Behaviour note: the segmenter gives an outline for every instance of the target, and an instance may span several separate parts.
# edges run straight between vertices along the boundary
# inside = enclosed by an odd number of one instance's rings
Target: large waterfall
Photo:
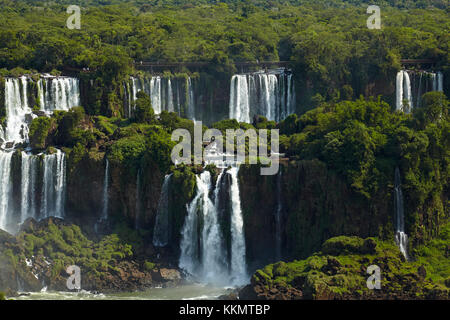
[[[0,228],[12,232],[17,231],[19,225],[29,218],[42,219],[52,216],[61,218],[65,217],[66,178],[66,165],[65,154],[58,150],[53,154],[46,155],[42,154],[34,155],[21,151],[20,170],[17,177],[12,169],[14,167],[13,162],[13,152],[0,152],[0,179],[2,182],[0,185]],[[15,197],[13,190],[20,190],[20,197]]]
[[[12,153],[0,152],[0,188],[0,229],[6,230],[7,228],[9,207],[11,206],[12,200],[12,188],[11,165]]]
[[[236,120],[249,123],[254,115],[260,115],[264,116],[269,120],[282,121],[289,115],[295,112],[295,91],[292,73],[283,69],[275,69],[266,72],[262,71],[254,73],[234,75],[231,80],[230,90],[229,117]]]
[[[398,246],[401,252],[408,261],[407,246],[408,242],[408,238],[405,232],[404,227],[404,204],[402,190],[401,185],[401,181],[400,172],[398,167],[396,167],[395,172],[395,183],[394,188],[395,196],[395,216],[396,226],[395,239]]]
[[[231,188],[232,209],[231,224],[231,234],[232,238],[231,253],[231,272],[233,279],[233,283],[238,284],[245,283],[247,279],[246,258],[246,250],[244,233],[243,218],[241,209],[240,194],[238,180],[238,167],[234,167],[229,170],[232,179]]]
[[[0,228],[12,232],[18,231],[18,225],[29,218],[42,219],[51,216],[63,218],[65,214],[66,180],[66,163],[65,154],[58,149],[50,154],[32,154],[29,150],[20,152],[15,150],[16,144],[21,143],[26,145],[28,141],[28,129],[32,119],[37,116],[31,108],[35,102],[40,110],[48,115],[55,110],[67,110],[80,104],[79,87],[79,81],[74,78],[42,75],[35,85],[31,86],[34,81],[31,77],[25,76],[18,78],[5,78],[5,92],[6,128],[0,128],[0,156]]]
[[[24,76],[17,78],[5,78],[5,95],[6,121],[6,130],[0,129],[0,137],[7,142],[12,142],[17,143],[28,142],[29,125],[35,116],[29,101],[39,101],[39,106],[41,111],[51,114],[55,110],[67,110],[80,104],[79,83],[78,79],[66,77],[52,77],[44,74],[37,83],[37,93],[30,92],[29,85],[33,81],[30,77]]]
[[[23,76],[20,78],[5,78],[5,96],[6,118],[5,141],[11,141],[18,143],[28,140],[28,123],[31,121],[27,121],[26,116],[31,114],[31,110],[28,105],[27,86],[27,78]]]
[[[165,176],[158,205],[157,213],[155,221],[153,237],[153,245],[159,247],[163,247],[167,245],[169,241],[170,234],[169,225],[170,220],[169,213],[169,187],[170,181],[172,174]]]
[[[128,85],[125,86],[126,92],[126,97],[130,96],[132,100],[130,103],[126,98],[125,105],[128,117],[132,117],[132,113],[137,96],[137,92],[142,91],[149,95],[155,114],[160,114],[163,110],[176,113],[189,119],[195,119],[195,99],[192,79],[190,77],[184,78],[173,78],[157,76],[153,76],[149,78],[142,78],[130,77],[130,92],[128,95]]]
[[[423,71],[408,71],[402,70],[397,73],[396,84],[396,110],[400,110],[408,113],[414,108],[421,106],[421,98],[424,93],[431,91],[443,91],[443,76],[442,72],[436,72],[438,73]],[[405,101],[408,105],[408,107],[404,106]]]
[[[42,77],[38,82],[38,90],[40,106],[40,110],[43,111],[50,112],[54,110],[61,110],[68,111],[70,108],[81,105],[80,104],[79,79],[68,77],[53,77],[48,75]]]
[[[232,168],[227,171],[223,170],[218,177],[212,198],[212,192],[211,175],[209,171],[205,171],[197,177],[197,192],[195,197],[187,207],[188,213],[182,230],[181,253],[179,266],[192,276],[200,281],[225,285],[228,284],[237,285],[245,283],[248,279],[245,259],[246,251],[238,182],[237,178],[238,168]],[[219,199],[222,192],[229,192],[230,201],[228,205],[231,209],[229,220],[229,230],[225,228],[228,224],[222,225],[228,219],[219,219]],[[231,240],[230,246],[226,245],[224,230],[230,234]],[[231,184],[223,183],[225,176],[230,176]],[[229,188],[227,191],[222,188]]]

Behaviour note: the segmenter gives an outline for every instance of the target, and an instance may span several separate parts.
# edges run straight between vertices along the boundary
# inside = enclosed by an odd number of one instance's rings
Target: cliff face
[[[277,192],[280,192],[282,204],[279,232],[281,240],[281,260],[287,261],[306,257],[318,250],[325,240],[339,235],[358,236],[364,238],[374,236],[394,242],[394,199],[393,185],[387,185],[369,200],[359,195],[335,173],[327,169],[325,164],[317,160],[292,162],[282,168],[281,191],[277,191],[277,176],[261,176],[257,166],[242,166],[240,172],[240,188],[242,207],[244,216],[248,263],[251,270],[268,263],[278,261],[276,254],[276,245],[277,230],[275,214],[277,210]],[[448,217],[448,213],[443,208],[444,199],[432,199],[419,208],[405,207],[406,232],[410,238],[410,246],[423,243],[424,239],[430,239],[429,235],[438,233],[440,226]],[[407,193],[404,198],[409,199]]]

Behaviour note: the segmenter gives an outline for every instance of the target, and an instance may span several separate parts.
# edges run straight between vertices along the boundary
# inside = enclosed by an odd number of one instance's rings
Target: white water
[[[204,223],[202,234],[201,245],[203,253],[202,262],[203,260],[203,280],[209,283],[217,283],[226,284],[228,276],[228,271],[226,267],[226,263],[223,245],[223,238],[218,219],[217,201],[220,190],[219,187],[223,171],[222,171],[216,182],[215,195],[215,203],[212,202],[209,196],[210,184],[205,192],[203,214]],[[204,173],[210,183],[211,179],[209,171],[205,171]]]
[[[230,90],[229,117],[240,122],[251,122],[251,118],[255,115],[260,115],[264,116],[269,120],[281,121],[291,114],[295,112],[295,93],[292,74],[287,72],[283,69],[277,69],[266,72],[262,71],[250,74],[244,74],[234,75],[231,79]]]
[[[12,176],[12,158],[13,152],[0,152],[0,189],[0,228],[14,234],[18,229],[18,225],[22,224],[27,218],[42,219],[52,216],[64,218],[65,212],[66,181],[65,154],[59,150],[54,154],[50,155],[34,155],[24,152],[21,153],[20,172],[20,179],[13,181]],[[19,200],[15,201],[13,190],[13,184],[15,184],[20,192]],[[36,192],[38,188],[41,190],[41,197],[39,200]],[[43,173],[39,180],[39,172]]]
[[[4,134],[6,141],[14,141],[15,143],[28,142],[28,124],[26,121],[26,115],[31,114],[31,110],[28,106],[27,89],[27,77],[22,77],[20,78],[5,78],[5,96],[6,118],[6,128]]]
[[[245,242],[243,228],[243,219],[240,204],[239,188],[237,178],[238,168],[232,168],[226,172],[222,170],[217,180],[214,192],[214,203],[210,196],[212,190],[210,173],[206,171],[196,177],[197,185],[197,194],[187,208],[188,212],[182,231],[182,237],[180,246],[181,252],[179,267],[184,270],[196,280],[203,282],[224,285],[240,285],[248,282],[245,255]],[[230,174],[232,183],[229,190],[231,199],[231,224],[230,229],[231,243],[230,266],[227,261],[227,252],[224,246],[224,236],[218,218],[219,194],[227,190],[220,190],[226,185],[221,183],[224,174]],[[203,219],[203,228],[199,230],[199,222]]]
[[[103,200],[102,215],[101,220],[106,221],[108,218],[108,211],[109,197],[108,193],[109,187],[109,162],[108,158],[105,158],[105,169],[103,187]]]
[[[182,115],[189,119],[194,120],[195,118],[195,98],[193,86],[191,78],[181,79],[175,79],[165,78],[158,76],[152,76],[154,77],[141,79],[139,78],[131,77],[130,85],[132,102],[125,101],[128,111],[128,117],[132,117],[132,108],[134,108],[137,97],[137,92],[144,91],[150,98],[155,114],[159,114],[164,110],[170,112],[177,112],[180,116]],[[184,86],[185,88],[186,92],[180,92]],[[186,96],[185,101],[181,98]],[[185,109],[182,113],[183,104]]]
[[[409,113],[414,108],[421,107],[421,98],[423,94],[432,91],[443,91],[443,75],[440,71],[436,73],[425,71],[408,71],[402,70],[397,73],[396,84],[396,110],[401,110]],[[409,108],[405,108],[403,105],[404,100],[408,102]]]
[[[154,77],[152,77],[150,83],[150,96],[152,104],[152,107],[156,115],[161,113],[161,101],[162,97],[160,96],[162,95],[161,88],[161,78],[158,76]]]
[[[67,111],[73,107],[80,105],[79,79],[68,77],[60,77],[42,76],[38,83],[38,89],[40,101],[40,107],[41,111],[51,112],[55,110],[62,110]]]
[[[408,113],[413,109],[413,103],[411,91],[411,86],[409,74],[406,71],[402,70],[397,73],[396,84],[396,110],[401,111]],[[407,102],[407,106],[403,104]]]
[[[189,76],[187,79],[187,80],[188,101],[187,102],[187,110],[186,114],[187,118],[195,121],[195,102],[194,91],[191,78]]]
[[[399,168],[397,167],[395,170],[395,202],[396,224],[396,228],[395,239],[398,246],[401,252],[408,261],[407,247],[408,243],[408,238],[405,232],[404,227],[404,204],[402,191],[401,184],[401,180]]]
[[[22,152],[22,166],[21,170],[22,174],[21,195],[21,216],[20,223],[23,223],[26,219],[31,217],[36,218],[37,211],[36,207],[37,207],[35,195],[36,187],[37,175],[39,162],[39,158],[25,152]]]
[[[160,199],[159,200],[157,213],[155,221],[153,237],[153,245],[159,247],[163,247],[167,245],[169,241],[169,205],[169,186],[172,174],[165,176],[161,191]]]
[[[247,75],[234,75],[231,80],[230,93],[230,119],[235,119],[239,122],[245,122],[250,123],[249,93],[247,82]]]
[[[43,184],[41,206],[41,218],[46,218],[52,216],[62,218],[64,218],[66,183],[66,171],[65,154],[59,150],[55,154],[47,155],[43,158]]]
[[[179,267],[190,275],[196,277],[199,273],[199,253],[198,242],[199,236],[197,228],[198,222],[198,210],[202,208],[205,196],[205,191],[209,193],[209,188],[210,182],[208,174],[204,172],[199,176],[196,177],[196,195],[189,205],[187,205],[187,214],[181,233],[180,249],[181,253],[179,263]]]
[[[244,232],[243,219],[241,207],[238,178],[238,167],[234,167],[228,171],[231,175],[231,193],[232,205],[231,228],[232,243],[231,246],[231,274],[233,278],[233,284],[238,285],[246,283],[248,280],[246,265],[246,250]]]
[[[11,169],[10,171],[11,164],[12,152],[0,152],[0,205],[0,229],[7,230],[9,206],[10,206],[10,201],[12,198],[12,184]]]

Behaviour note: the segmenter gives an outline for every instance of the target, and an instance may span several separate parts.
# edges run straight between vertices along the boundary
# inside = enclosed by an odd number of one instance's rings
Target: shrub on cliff
[[[150,98],[145,92],[141,91],[139,91],[136,96],[137,98],[135,102],[134,115],[133,119],[135,122],[142,123],[150,123],[154,120],[155,116],[154,115],[154,111],[152,107]]]
[[[31,147],[35,149],[46,149],[46,140],[49,135],[50,131],[55,124],[55,120],[53,118],[43,117],[38,117],[32,120],[30,127],[29,135],[30,143]]]

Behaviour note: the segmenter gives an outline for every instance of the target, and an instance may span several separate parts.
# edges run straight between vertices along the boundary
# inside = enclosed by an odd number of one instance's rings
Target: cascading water
[[[153,109],[156,114],[160,114],[161,112],[161,101],[162,97],[161,86],[161,79],[158,75],[157,77],[152,77],[150,83],[150,95]]]
[[[186,114],[187,118],[195,121],[195,112],[196,114],[195,102],[194,91],[192,81],[190,77],[188,77],[187,80],[187,87],[188,97],[187,106],[187,110]]]
[[[179,266],[195,278],[204,282],[226,285],[239,285],[244,283],[248,280],[246,268],[245,253],[245,242],[243,230],[243,221],[240,203],[239,188],[237,178],[238,168],[233,168],[226,171],[222,170],[217,180],[214,192],[214,203],[211,199],[211,174],[206,170],[196,178],[197,184],[197,192],[195,197],[187,207],[188,213],[182,230],[181,253]],[[230,192],[230,225],[231,245],[228,254],[224,241],[223,228],[220,223],[218,215],[219,207],[219,195],[224,192]],[[222,189],[227,185],[222,183],[224,175],[229,175],[231,179],[231,185],[228,191]],[[226,257],[230,257],[229,264]]]
[[[231,275],[233,278],[233,284],[237,285],[240,284],[244,284],[248,279],[246,267],[246,249],[244,233],[243,220],[240,198],[238,179],[238,175],[239,167],[233,167],[228,171],[231,175],[231,192],[232,205],[231,228],[231,236],[232,240],[231,247]]]
[[[158,205],[157,215],[155,221],[153,237],[153,245],[159,247],[163,247],[167,245],[169,241],[170,230],[169,229],[169,187],[172,174],[165,176]]]
[[[187,207],[187,214],[181,233],[180,251],[181,251],[179,263],[179,267],[190,275],[195,277],[199,275],[200,270],[199,269],[200,261],[199,238],[198,227],[199,215],[198,211],[202,209],[205,198],[209,192],[210,179],[209,172],[204,171],[201,175],[196,177],[196,189],[197,187],[196,195],[192,201]]]
[[[51,112],[55,110],[62,110],[67,111],[73,107],[80,105],[79,79],[68,77],[62,77],[43,76],[38,82],[38,88],[41,111]]]
[[[41,212],[41,218],[46,218],[50,216],[56,216],[54,217],[64,218],[65,199],[66,187],[66,171],[65,154],[58,149],[56,153],[43,157],[43,187],[40,214]]]
[[[412,100],[410,78],[408,74],[405,70],[402,70],[397,73],[396,84],[396,110],[405,112],[409,113],[413,107]],[[405,104],[406,101],[407,107]]]
[[[396,86],[396,110],[402,110],[409,113],[413,108],[417,108],[421,106],[421,98],[423,94],[432,91],[443,91],[443,76],[442,72],[414,71],[409,71],[402,70],[397,73]],[[403,105],[403,101],[407,101],[409,108],[405,108]]]
[[[179,115],[194,120],[195,116],[195,98],[192,80],[190,77],[186,78],[167,78],[159,76],[154,76],[149,78],[141,78],[131,77],[129,82],[130,90],[131,102],[126,99],[125,104],[126,108],[128,111],[128,117],[132,117],[132,110],[134,107],[134,102],[137,98],[137,92],[143,91],[150,97],[155,114],[160,114],[163,110],[171,112],[175,112]]]
[[[247,82],[247,75],[234,75],[231,80],[230,95],[230,118],[235,119],[239,122],[245,122],[250,123],[249,93]]]
[[[28,107],[27,86],[27,78],[23,76],[20,79],[16,78],[5,78],[5,96],[6,118],[6,127],[4,135],[5,141],[12,141],[16,143],[27,142],[28,140],[28,123],[26,117],[28,115],[33,111]]]
[[[12,187],[11,166],[12,152],[0,152],[0,206],[0,229],[7,230],[8,220],[8,216],[9,208],[11,204],[12,200]]]
[[[292,74],[284,69],[275,69],[266,72],[262,71],[250,74],[244,74],[234,75],[231,80],[230,89],[229,117],[236,120],[249,123],[254,115],[260,115],[264,116],[269,120],[281,121],[291,114],[295,112],[295,93]]]
[[[13,152],[0,152],[0,189],[0,229],[13,233],[17,231],[19,225],[29,218],[42,219],[52,216],[64,218],[65,213],[64,209],[66,192],[65,154],[58,149],[55,154],[47,155],[40,154],[34,155],[24,152],[19,153],[21,157],[20,164],[20,178],[13,180],[12,171],[13,164],[12,161]],[[20,195],[18,202],[13,194],[13,190],[20,190]]]
[[[21,187],[21,219],[20,223],[22,223],[28,218],[36,218],[37,212],[36,198],[35,196],[37,176],[38,171],[39,159],[37,156],[34,156],[25,152],[22,152],[21,171],[22,184]]]
[[[399,168],[397,167],[395,170],[395,202],[396,224],[396,228],[395,239],[398,246],[401,252],[408,261],[407,246],[408,242],[408,238],[405,232],[404,227],[404,206],[402,190],[401,185],[401,180]]]

